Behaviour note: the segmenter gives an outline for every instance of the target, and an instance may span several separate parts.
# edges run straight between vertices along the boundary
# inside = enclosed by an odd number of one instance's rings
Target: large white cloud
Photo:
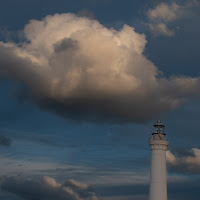
[[[145,57],[144,53],[146,42],[145,35],[137,33],[133,27],[126,25],[120,30],[109,29],[100,24],[98,21],[68,13],[69,14],[56,14],[52,16],[48,16],[40,21],[36,20],[31,20],[29,24],[24,27],[25,42],[19,43],[6,43],[0,42],[0,75],[9,78],[21,81],[28,85],[32,93],[33,98],[40,107],[51,110],[66,117],[97,121],[107,118],[114,119],[138,121],[142,121],[150,119],[165,111],[171,110],[182,104],[189,97],[199,95],[200,82],[198,77],[194,78],[188,77],[173,77],[166,79],[153,63]]]

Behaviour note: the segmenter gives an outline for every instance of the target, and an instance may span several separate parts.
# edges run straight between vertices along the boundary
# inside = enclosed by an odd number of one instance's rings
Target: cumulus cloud
[[[7,177],[5,176],[0,178],[0,186],[3,191],[5,191],[16,194],[18,196],[28,200],[36,199],[39,200],[92,200],[96,200],[98,199],[96,195],[89,185],[83,184],[71,179],[67,181],[63,184],[57,182],[54,178],[46,176],[41,180],[26,179],[18,176],[14,177]]]
[[[185,151],[187,150],[183,149],[176,148],[171,151],[167,151],[167,155],[168,169],[173,172],[180,173],[199,174],[200,172],[200,149],[196,148],[194,148],[190,151]]]
[[[163,23],[158,23],[160,24],[148,24],[148,25],[150,29],[154,34],[156,36],[160,35],[169,36],[174,36],[175,32],[174,34],[174,31],[170,30],[167,26],[167,25]]]
[[[180,12],[181,6],[175,3],[173,3],[170,5],[169,5],[166,3],[161,3],[158,5],[153,9],[149,9],[148,13],[147,13],[149,18],[152,20],[159,20],[159,21],[161,20],[167,22],[172,21],[176,19],[177,19],[180,14]]]
[[[182,7],[176,3],[172,2],[174,3],[168,4],[163,2],[159,4],[154,8],[148,10],[147,15],[150,21],[151,22],[147,24],[152,33],[156,36],[162,35],[172,37],[170,36],[174,36],[174,31],[169,29],[167,25],[168,23],[178,19],[182,14],[183,12]]]
[[[149,20],[149,24],[148,22],[147,25],[152,33],[156,36],[162,35],[171,37],[175,35],[175,30],[170,28],[169,27],[170,23],[174,22],[175,21],[184,17],[192,16],[191,12],[189,10],[194,7],[197,6],[199,6],[200,4],[199,2],[195,0],[192,1],[188,0],[190,1],[185,0],[187,1],[180,1],[179,3],[175,2],[171,1],[173,2],[164,3],[166,2],[161,2],[158,4],[153,8],[148,10],[147,12],[147,16]]]
[[[144,34],[137,33],[133,27],[126,25],[120,30],[109,29],[100,24],[98,21],[68,13],[69,14],[56,14],[52,16],[48,16],[41,20],[32,20],[25,26],[24,31],[25,40],[22,43],[0,42],[0,76],[20,81],[26,84],[31,92],[33,101],[41,108],[48,110],[67,118],[78,120],[100,121],[108,119],[123,121],[132,121],[139,122],[155,118],[163,112],[175,109],[183,103],[189,98],[199,96],[200,82],[199,77],[192,78],[183,76],[177,77],[165,78],[155,65],[148,59],[144,55],[145,46],[147,42]]]

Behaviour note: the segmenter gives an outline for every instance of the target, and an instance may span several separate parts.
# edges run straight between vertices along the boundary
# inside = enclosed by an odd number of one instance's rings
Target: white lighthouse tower
[[[149,140],[149,144],[151,149],[151,164],[150,183],[150,195],[149,200],[167,200],[167,184],[166,165],[166,152],[168,144],[168,140],[165,137],[166,133],[165,135],[164,129],[165,127],[163,123],[159,120],[154,124],[154,127],[152,135]]]

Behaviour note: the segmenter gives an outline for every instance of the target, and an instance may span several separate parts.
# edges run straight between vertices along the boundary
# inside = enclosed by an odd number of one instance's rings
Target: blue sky
[[[148,199],[148,190],[150,159],[150,153],[148,141],[154,123],[159,117],[166,126],[166,132],[170,143],[168,155],[168,193],[169,199],[183,200],[198,199],[200,184],[200,142],[199,130],[200,108],[199,98],[200,80],[199,76],[200,28],[199,24],[200,14],[200,1],[166,1],[156,0],[152,1],[140,0],[133,1],[129,0],[56,0],[32,0],[26,1],[2,0],[0,8],[0,87],[1,91],[0,106],[0,182],[1,188],[0,197],[6,200],[39,199],[75,199],[66,192],[66,187],[72,188],[82,199],[124,200],[134,199],[141,200]],[[91,185],[86,190],[84,184]],[[175,161],[169,159],[174,155]]]

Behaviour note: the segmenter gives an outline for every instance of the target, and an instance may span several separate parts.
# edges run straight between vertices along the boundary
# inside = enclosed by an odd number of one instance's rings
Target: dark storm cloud
[[[48,16],[41,21],[33,20],[25,26],[24,33],[27,41],[19,44],[11,43],[0,43],[0,76],[5,77],[23,82],[31,92],[32,99],[39,107],[53,112],[64,117],[76,120],[99,121],[111,120],[122,122],[127,121],[142,122],[157,117],[163,113],[174,109],[186,102],[189,98],[199,96],[200,82],[199,76],[194,78],[190,77],[182,76],[166,79],[154,64],[144,56],[146,41],[145,35],[137,33],[133,27],[126,25],[119,31],[107,28],[100,24],[98,21],[68,13],[69,14],[56,14],[53,16]]]
[[[5,136],[1,135],[0,136],[0,145],[5,146],[10,146],[12,144],[12,140],[9,138]]]
[[[45,177],[41,180],[37,180],[25,179],[21,177],[8,177],[4,176],[6,177],[1,177],[0,182],[0,186],[3,191],[5,191],[16,194],[18,196],[28,200],[34,200],[32,199],[43,200],[81,200],[85,199],[90,200],[97,200],[97,198],[95,194],[89,186],[85,184],[82,184],[71,179],[67,181],[63,184],[58,183],[56,180],[50,177]]]
[[[200,150],[196,148],[194,148],[190,151],[187,151],[184,149],[181,150],[180,148],[173,149],[172,147],[173,150],[170,152],[169,150],[167,153],[167,159],[168,169],[171,173],[172,172],[183,174],[200,174]]]

